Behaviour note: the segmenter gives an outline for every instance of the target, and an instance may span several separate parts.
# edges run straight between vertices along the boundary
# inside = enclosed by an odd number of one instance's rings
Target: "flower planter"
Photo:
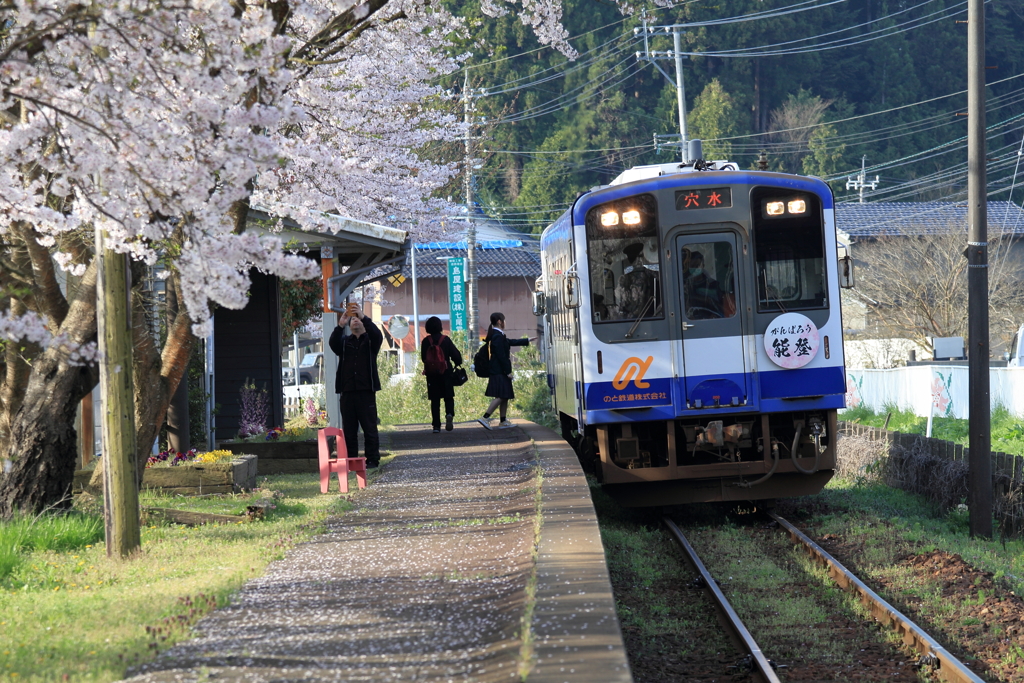
[[[250,454],[240,454],[234,461],[219,463],[198,463],[184,464],[171,467],[149,467],[143,473],[142,488],[158,489],[163,492],[187,495],[198,495],[214,493],[233,493],[255,488],[258,456]]]
[[[316,440],[306,441],[220,442],[217,448],[229,450],[235,453],[255,454],[258,458],[258,475],[276,474],[319,473],[318,453],[318,446]]]

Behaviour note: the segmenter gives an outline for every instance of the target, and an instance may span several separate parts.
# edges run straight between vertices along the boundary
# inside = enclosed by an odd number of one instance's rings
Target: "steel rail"
[[[686,554],[688,560],[699,573],[706,589],[710,593],[723,620],[739,643],[747,652],[753,665],[757,667],[757,672],[765,683],[781,683],[768,660],[739,617],[731,606],[714,579],[676,524],[667,517],[662,520]]]
[[[879,622],[890,627],[902,636],[903,643],[912,647],[936,664],[938,677],[942,680],[958,683],[984,683],[984,680],[970,670],[916,624],[884,600],[828,553],[793,525],[773,512],[769,512],[770,516],[786,530],[794,540],[799,541],[815,559],[827,566],[830,575],[840,587],[849,592],[858,594],[862,602]]]

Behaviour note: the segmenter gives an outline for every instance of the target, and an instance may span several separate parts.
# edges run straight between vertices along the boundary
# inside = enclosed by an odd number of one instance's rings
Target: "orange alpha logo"
[[[646,360],[642,361],[636,357],[631,357],[627,359],[620,368],[612,382],[613,386],[616,390],[623,390],[632,380],[637,388],[648,388],[650,383],[642,381],[653,360],[653,356],[648,356]]]

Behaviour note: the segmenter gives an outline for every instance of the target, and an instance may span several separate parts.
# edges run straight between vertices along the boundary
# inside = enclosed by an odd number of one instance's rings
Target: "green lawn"
[[[840,413],[839,419],[876,427],[882,427],[888,418],[888,429],[905,433],[926,434],[927,418],[917,416],[910,412],[890,407],[878,414],[864,407],[846,409]],[[992,413],[991,422],[992,450],[1018,455],[1024,455],[1024,418],[1012,415],[1005,408],[997,407]],[[968,421],[964,419],[934,417],[933,422],[932,437],[968,446]]]
[[[188,628],[213,607],[226,604],[228,597],[250,578],[262,574],[271,561],[281,558],[289,548],[321,530],[326,516],[343,514],[352,504],[338,493],[320,494],[317,474],[260,477],[260,489],[252,494],[194,498],[143,493],[141,505],[237,515],[256,500],[274,502],[263,521],[211,525],[188,527],[161,522],[142,528],[142,547],[136,556],[126,561],[110,559],[105,554],[102,520],[95,500],[80,499],[73,515],[0,523],[0,679],[26,681],[112,681],[122,679],[127,667],[149,659],[187,635]]]

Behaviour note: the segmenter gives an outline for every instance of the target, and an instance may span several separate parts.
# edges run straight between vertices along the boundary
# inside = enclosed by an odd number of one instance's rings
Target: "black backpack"
[[[490,363],[489,342],[483,344],[476,353],[473,360],[475,374],[479,377],[487,379],[490,375]]]

